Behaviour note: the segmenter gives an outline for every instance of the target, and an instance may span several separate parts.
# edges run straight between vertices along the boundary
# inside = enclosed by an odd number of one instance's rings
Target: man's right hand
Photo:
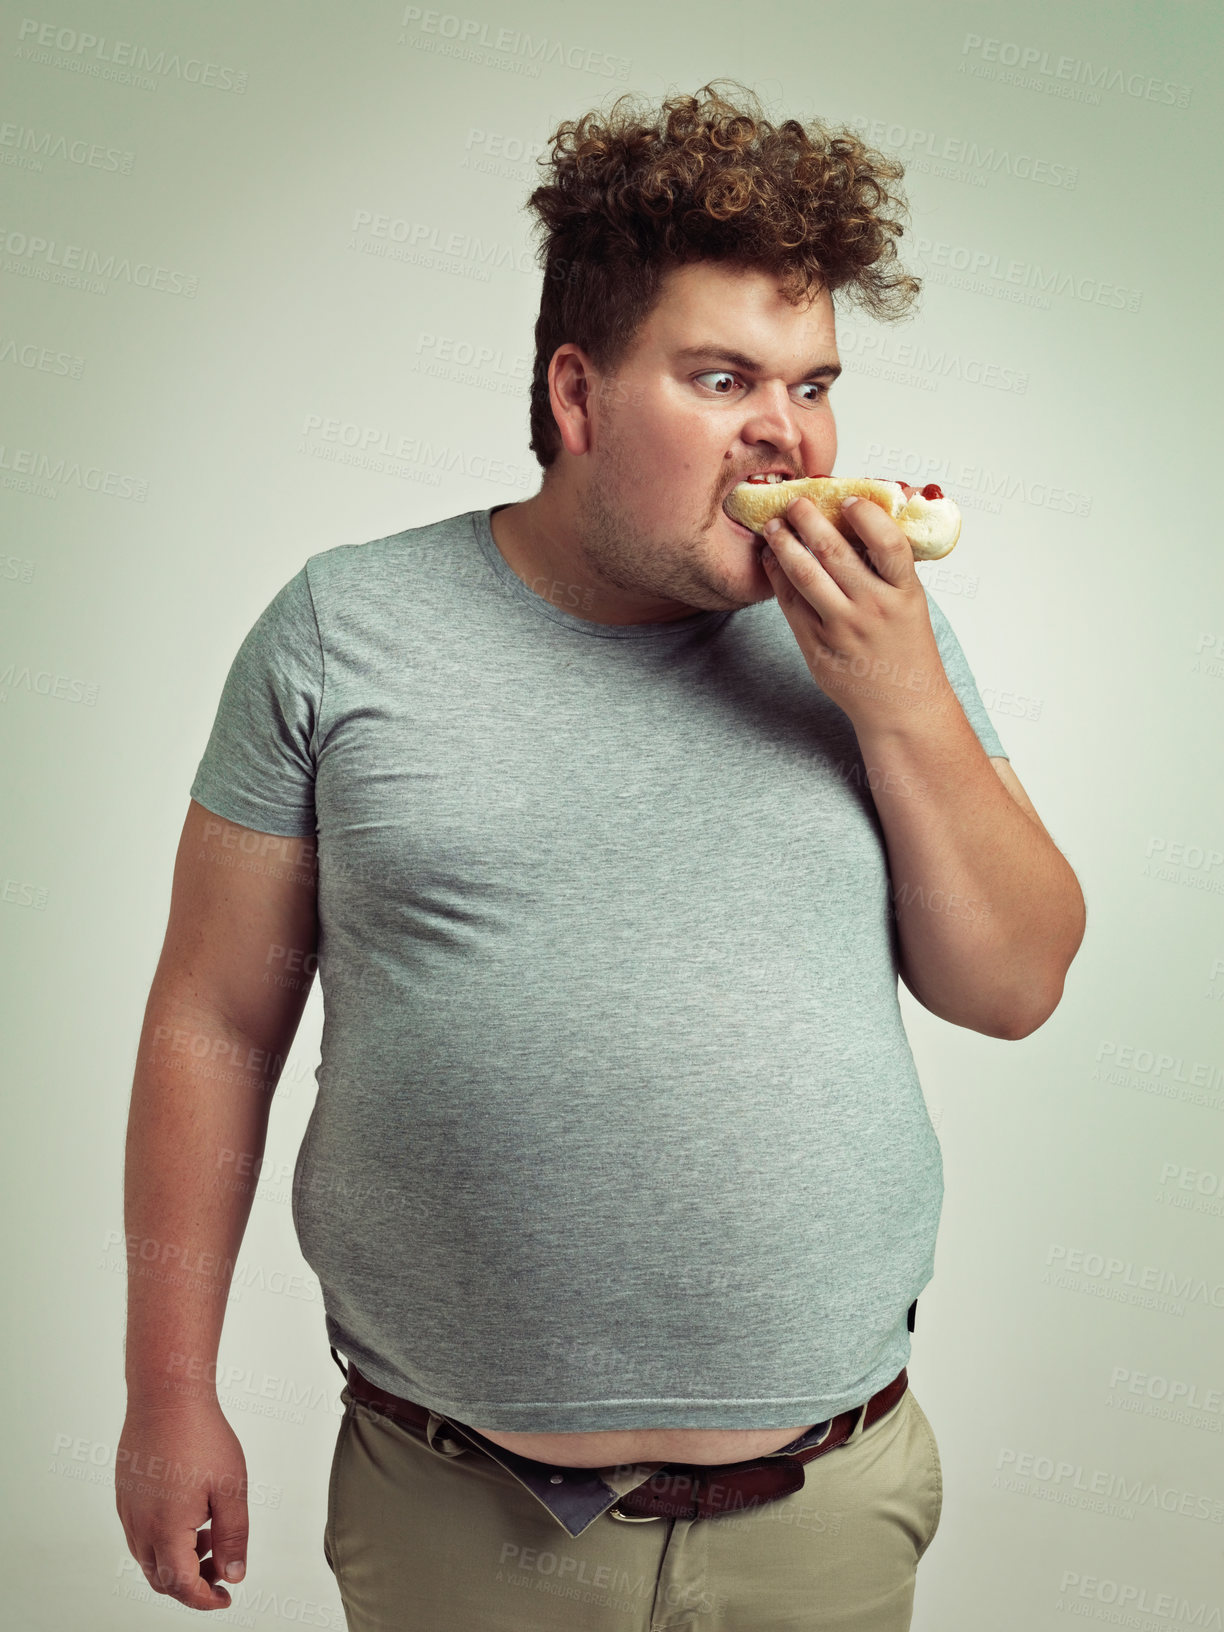
[[[116,1458],[116,1503],[130,1551],[156,1593],[172,1596],[189,1608],[205,1610],[231,1608],[231,1596],[218,1583],[233,1564],[245,1564],[249,1525],[245,1458],[240,1443],[215,1398],[187,1404],[129,1403]]]

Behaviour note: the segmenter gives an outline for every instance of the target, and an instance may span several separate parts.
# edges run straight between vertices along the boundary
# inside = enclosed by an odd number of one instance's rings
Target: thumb
[[[236,1583],[244,1578],[249,1528],[248,1505],[243,1495],[223,1494],[214,1490],[210,1498],[212,1559],[215,1567],[214,1581]]]

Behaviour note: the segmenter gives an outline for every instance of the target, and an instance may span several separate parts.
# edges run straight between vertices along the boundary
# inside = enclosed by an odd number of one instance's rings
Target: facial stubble
[[[603,459],[586,484],[577,509],[578,533],[573,547],[589,573],[598,581],[626,592],[672,600],[696,610],[733,610],[756,603],[761,597],[739,598],[717,569],[717,548],[713,540],[723,493],[713,496],[701,531],[687,536],[650,539],[624,497],[641,486],[619,440],[605,428]]]

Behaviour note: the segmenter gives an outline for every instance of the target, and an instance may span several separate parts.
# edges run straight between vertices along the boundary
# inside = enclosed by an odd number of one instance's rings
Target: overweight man
[[[1011,767],[947,618],[917,576],[910,545],[882,508],[859,500],[833,524],[801,498],[761,537],[729,518],[723,501],[750,474],[833,474],[839,306],[897,317],[919,288],[898,262],[900,166],[818,121],[769,124],[748,92],[709,87],[644,110],[629,104],[560,125],[536,192],[543,276],[529,416],[543,483],[536,495],[314,552],[259,615],[233,661],[192,791],[133,1086],[125,1178],[131,1271],[117,1511],[151,1587],[199,1610],[224,1608],[243,1578],[249,1534],[246,1460],[215,1392],[215,1365],[227,1292],[252,1200],[273,1091],[318,966],[325,1012],[317,1096],[293,1174],[292,1222],[323,1293],[327,1339],[344,1376],[323,1543],[350,1628],[904,1632],[943,1501],[939,1450],[906,1376],[917,1298],[931,1278],[943,1187],[940,1154],[899,1012],[898,982],[945,1022],[1001,1041],[1026,1038],[1053,1013],[1085,928],[1081,890]],[[156,1275],[141,1272],[143,1241],[178,1243],[184,1256]]]

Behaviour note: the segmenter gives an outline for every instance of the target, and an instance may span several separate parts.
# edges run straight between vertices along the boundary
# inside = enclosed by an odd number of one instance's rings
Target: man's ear
[[[593,367],[584,351],[574,343],[565,343],[555,352],[549,364],[548,375],[550,403],[563,446],[567,452],[577,455],[590,451],[592,431],[590,405],[593,380]]]

